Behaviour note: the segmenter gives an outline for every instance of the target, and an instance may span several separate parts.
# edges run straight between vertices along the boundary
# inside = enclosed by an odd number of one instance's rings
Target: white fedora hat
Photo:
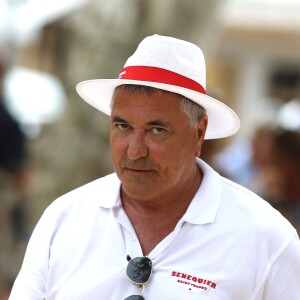
[[[111,112],[110,104],[114,91],[117,86],[127,84],[144,85],[179,94],[199,104],[205,108],[208,116],[208,127],[205,135],[205,139],[213,139],[225,137],[232,135],[238,131],[240,124],[239,118],[232,109],[223,103],[207,95],[205,90],[206,86],[206,72],[204,56],[200,48],[189,42],[170,37],[154,35],[145,38],[139,45],[137,49],[134,53],[127,61],[121,71],[118,79],[97,79],[84,81],[77,84],[76,89],[79,95],[88,103],[109,116]]]

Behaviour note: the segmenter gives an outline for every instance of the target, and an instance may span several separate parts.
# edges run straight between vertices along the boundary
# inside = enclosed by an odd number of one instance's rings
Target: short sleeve
[[[295,236],[284,250],[274,262],[271,267],[266,279],[264,286],[262,286],[262,298],[260,299],[267,300],[283,300],[281,299],[297,300],[299,299],[300,291],[300,242],[297,234],[295,232]]]

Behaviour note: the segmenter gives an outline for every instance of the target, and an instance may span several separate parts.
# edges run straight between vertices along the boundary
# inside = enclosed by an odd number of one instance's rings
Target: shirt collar
[[[111,208],[116,205],[120,202],[120,191],[121,183],[116,174],[117,173],[113,173],[98,180],[97,190],[100,191],[95,193],[99,196],[98,205],[104,208]],[[99,195],[99,192],[103,194]]]
[[[187,210],[182,220],[190,223],[199,225],[203,224],[212,223],[216,217],[220,202],[222,190],[222,186],[219,174],[213,170],[210,166],[203,161],[197,158],[197,164],[200,168],[203,174],[202,181],[199,188]]]

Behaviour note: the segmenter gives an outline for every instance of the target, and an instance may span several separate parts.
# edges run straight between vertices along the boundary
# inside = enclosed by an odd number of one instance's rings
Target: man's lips
[[[140,160],[136,161],[132,161],[132,160],[127,159],[122,161],[121,162],[120,166],[124,171],[137,172],[135,173],[157,172],[158,170],[157,166],[150,161]]]
[[[139,172],[149,172],[153,170],[149,169],[144,169],[134,168],[130,168],[126,167],[125,169],[130,170],[128,171]]]

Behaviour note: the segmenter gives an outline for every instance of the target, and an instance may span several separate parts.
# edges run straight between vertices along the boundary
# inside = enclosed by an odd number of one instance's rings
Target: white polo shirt
[[[159,243],[149,256],[153,261],[153,271],[151,279],[146,285],[144,295],[146,300],[170,299],[175,300],[202,299],[217,300],[295,300],[300,298],[300,243],[294,228],[276,211],[266,202],[244,188],[220,176],[205,163],[197,159],[197,161],[204,174],[202,183],[187,211],[172,233]],[[127,255],[134,257],[143,255],[135,233],[122,207],[119,195],[120,183],[116,175],[112,174],[77,189],[59,198],[48,207],[34,230],[27,249],[22,268],[14,285],[10,300],[105,300],[109,299],[122,300],[130,295],[139,293],[139,288],[126,277]]]

